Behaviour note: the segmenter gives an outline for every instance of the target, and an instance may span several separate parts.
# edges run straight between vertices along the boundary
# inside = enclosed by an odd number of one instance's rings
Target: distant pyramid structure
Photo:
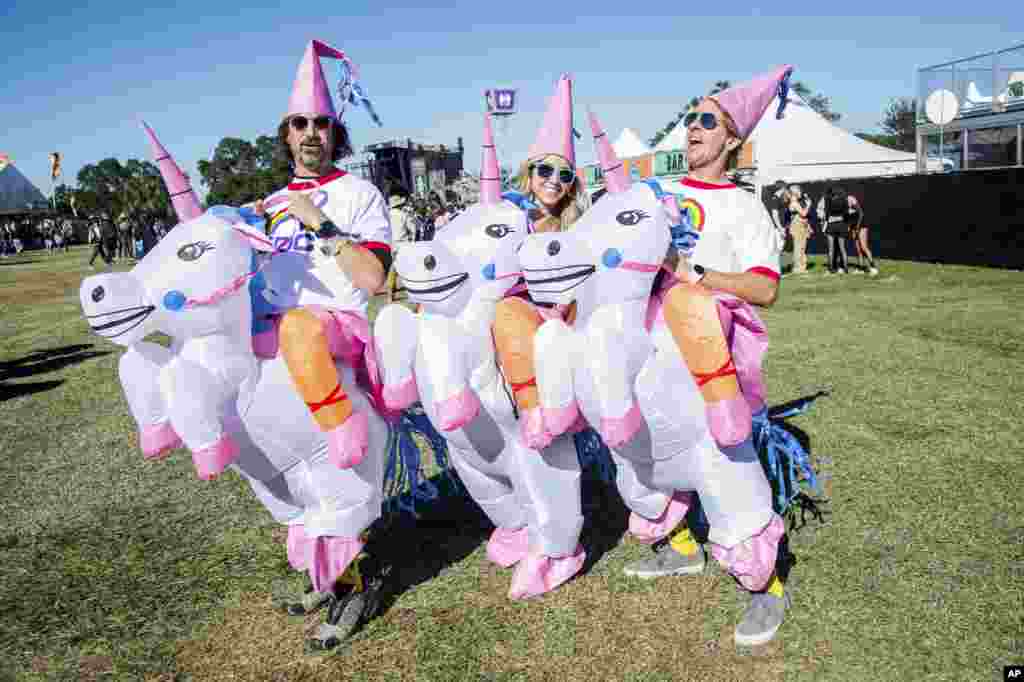
[[[21,210],[41,204],[48,204],[46,196],[9,161],[0,165],[0,210]]]

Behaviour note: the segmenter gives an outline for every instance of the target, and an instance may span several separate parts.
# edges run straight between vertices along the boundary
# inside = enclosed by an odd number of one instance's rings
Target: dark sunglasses
[[[548,179],[553,175],[556,169],[553,165],[545,163],[531,165],[533,170],[534,169],[539,177],[543,179]],[[562,184],[567,185],[572,184],[576,177],[574,173],[571,169],[564,167],[558,168],[558,179]]]
[[[305,131],[311,120],[304,116],[295,116],[290,119],[291,126],[297,131]],[[331,124],[331,118],[327,116],[319,116],[312,121],[315,128],[320,131],[327,130]]]
[[[706,130],[710,131],[715,129],[718,124],[718,119],[713,113],[707,112],[700,113],[694,112],[690,112],[683,117],[684,128],[689,128],[699,118],[700,125]]]

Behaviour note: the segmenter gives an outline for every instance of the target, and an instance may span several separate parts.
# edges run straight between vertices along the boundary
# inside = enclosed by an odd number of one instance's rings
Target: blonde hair
[[[542,223],[557,218],[559,225],[555,231],[566,231],[591,205],[589,194],[583,188],[579,175],[574,175],[574,180],[557,208],[557,215],[543,217],[538,223]],[[550,154],[525,161],[521,166],[512,184],[519,191],[525,194],[536,203],[536,199],[530,189],[530,183],[533,165],[544,162],[564,164],[567,160],[558,155]]]
[[[735,168],[738,164],[739,156],[746,139],[740,136],[737,125],[729,113],[714,97],[709,95],[703,98],[713,103],[717,109],[722,114],[721,118],[728,134],[739,141],[738,145],[728,153],[726,167],[730,169]]]

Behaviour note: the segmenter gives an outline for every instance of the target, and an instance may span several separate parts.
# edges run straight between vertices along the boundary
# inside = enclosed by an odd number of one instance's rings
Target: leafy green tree
[[[808,105],[813,110],[830,122],[835,123],[840,119],[842,115],[832,110],[830,98],[820,93],[816,93],[812,92],[811,88],[801,81],[797,81],[792,86],[792,90],[802,98]]]
[[[259,136],[254,143],[238,138],[224,138],[218,144],[210,161],[200,160],[198,166],[203,182],[209,189],[207,204],[220,204],[239,205],[263,198],[286,184],[291,176],[288,162],[277,153],[277,137]]]
[[[912,98],[893,98],[890,102],[880,123],[881,127],[886,134],[894,138],[895,144],[894,148],[906,151],[915,151],[916,143],[917,101]]]

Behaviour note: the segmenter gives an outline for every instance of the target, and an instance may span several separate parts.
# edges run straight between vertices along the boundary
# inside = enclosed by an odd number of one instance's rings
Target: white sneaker
[[[870,276],[876,276],[879,274],[879,270],[875,267],[871,267],[869,271]]]

